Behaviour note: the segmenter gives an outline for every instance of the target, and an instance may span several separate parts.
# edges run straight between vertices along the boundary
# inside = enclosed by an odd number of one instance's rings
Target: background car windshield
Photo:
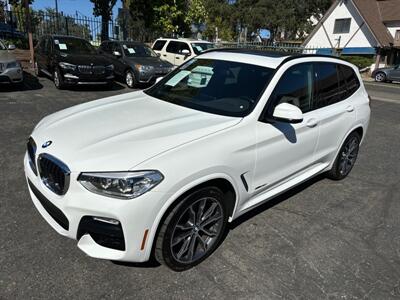
[[[196,55],[198,55],[204,51],[210,49],[214,48],[215,47],[214,44],[210,43],[191,43],[192,47]]]
[[[80,39],[68,38],[55,38],[54,40],[55,48],[63,53],[72,54],[95,54],[96,52],[95,48],[88,42],[84,40]]]
[[[211,113],[228,116],[243,117],[249,114],[253,110],[267,85],[270,81],[274,70],[269,68],[247,64],[220,60],[200,59],[193,59],[188,62],[167,76],[157,84],[151,88],[145,91],[149,95],[156,98],[179,105]]]
[[[0,41],[0,50],[6,50],[7,49],[1,40]]]
[[[143,45],[127,44],[123,44],[122,46],[126,57],[157,57],[157,55],[152,49],[148,47]]]

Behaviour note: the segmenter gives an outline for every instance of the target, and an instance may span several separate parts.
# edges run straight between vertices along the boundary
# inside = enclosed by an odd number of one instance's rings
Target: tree
[[[161,32],[165,33],[168,35],[175,35],[178,33],[185,31],[184,26],[184,12],[185,2],[181,0],[182,1],[172,0],[163,0],[159,5],[155,5],[153,9],[155,14],[154,22],[155,28]]]
[[[101,16],[101,21],[102,25],[101,32],[101,40],[103,41],[108,39],[109,37],[109,28],[108,26],[111,19],[112,11],[113,8],[116,3],[116,0],[90,0],[94,5],[94,7],[93,12],[95,16]]]
[[[195,25],[199,25],[205,23],[207,19],[208,13],[208,12],[205,5],[205,1],[203,0],[189,0],[188,2],[188,6],[187,13],[185,17],[185,21],[189,26],[195,24]]]

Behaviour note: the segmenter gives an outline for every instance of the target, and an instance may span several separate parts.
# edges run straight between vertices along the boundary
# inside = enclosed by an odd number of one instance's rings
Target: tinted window
[[[145,91],[150,96],[175,104],[203,111],[221,115],[230,116],[243,117],[247,115],[253,110],[265,88],[270,81],[272,75],[275,70],[264,67],[242,63],[224,61],[220,60],[202,59],[192,59],[165,77],[162,81]]]
[[[166,41],[164,40],[157,40],[154,45],[153,48],[153,50],[160,51],[161,51],[164,46],[166,43]]]
[[[100,51],[101,50],[107,53],[111,53],[111,50],[110,43],[106,42],[104,43],[102,43],[100,47]]]
[[[310,63],[304,63],[302,64],[296,65],[288,69],[281,78],[278,83],[274,91],[270,100],[276,105],[283,103],[287,103],[292,104],[298,107],[305,113],[313,109],[313,99],[314,89],[313,84],[314,76],[313,65]]]
[[[186,49],[187,50],[190,52],[190,49],[188,44],[183,42],[170,41],[168,45],[167,46],[166,51],[170,53],[174,53],[178,54],[182,52],[182,50]]]
[[[157,57],[157,55],[152,49],[145,45],[124,43],[123,45],[122,43],[122,48],[126,57]]]
[[[64,53],[71,54],[95,54],[96,52],[95,48],[88,42],[85,40],[76,38],[56,37],[54,40],[55,49],[56,49]]]
[[[337,64],[331,63],[315,63],[316,79],[317,95],[314,108],[316,109],[324,107],[333,104],[342,100],[345,98],[346,86],[340,86],[340,82],[337,69]]]
[[[339,65],[339,69],[341,76],[346,83],[347,87],[346,99],[352,95],[359,89],[360,85],[359,79],[354,71],[351,67],[343,65]]]
[[[334,31],[333,33],[336,34],[340,34],[349,33],[350,31],[351,19],[349,18],[345,18],[347,19],[337,19],[335,20]]]

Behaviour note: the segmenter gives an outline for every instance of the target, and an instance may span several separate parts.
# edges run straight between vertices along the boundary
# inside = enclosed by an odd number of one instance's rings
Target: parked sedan
[[[372,73],[372,77],[378,82],[383,82],[400,81],[400,65],[395,65],[395,66],[377,69]]]
[[[37,76],[45,74],[53,79],[55,85],[58,89],[62,89],[70,85],[112,85],[114,77],[114,66],[110,61],[102,55],[87,41],[81,38],[67,36],[49,35],[42,38],[37,45],[35,53],[35,72]]]
[[[134,42],[104,41],[100,47],[100,51],[111,60],[115,67],[115,74],[123,78],[127,86],[131,88],[135,87],[140,83],[154,83],[157,78],[164,76],[174,69],[171,63],[161,60],[157,54],[149,47],[144,44],[136,42]]]
[[[21,65],[10,51],[15,49],[15,45],[9,45],[7,48],[4,43],[0,39],[0,83],[21,83],[23,80],[23,73]]]

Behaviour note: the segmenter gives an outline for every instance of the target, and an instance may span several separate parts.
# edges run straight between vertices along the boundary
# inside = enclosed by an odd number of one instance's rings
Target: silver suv
[[[21,65],[10,51],[15,49],[15,45],[9,45],[7,48],[4,43],[0,39],[0,83],[21,83],[23,80],[23,73]]]

